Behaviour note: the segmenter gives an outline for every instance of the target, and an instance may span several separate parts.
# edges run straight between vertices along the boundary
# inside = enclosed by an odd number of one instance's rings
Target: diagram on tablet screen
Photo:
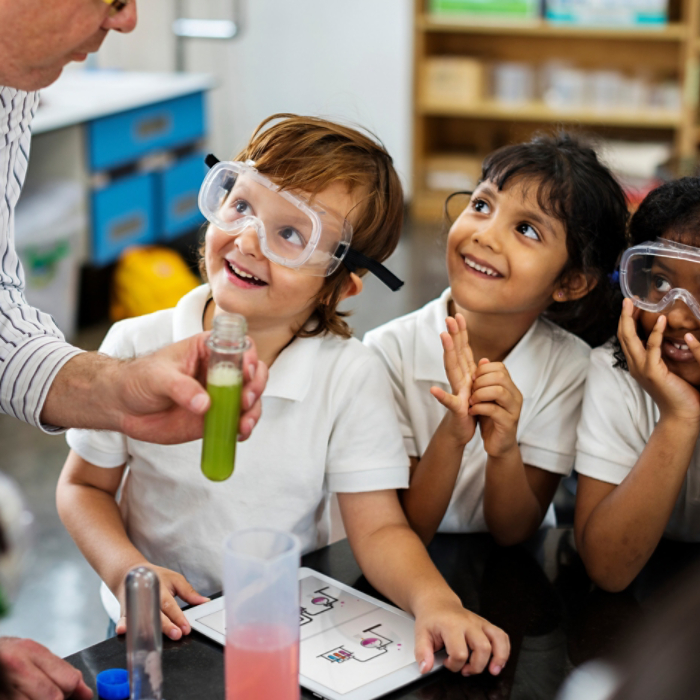
[[[414,662],[414,622],[310,576],[300,581],[301,608],[300,613],[300,647],[301,674],[341,693],[346,693]]]
[[[364,630],[360,634],[355,636],[354,644],[349,643],[345,645],[331,650],[318,656],[334,663],[342,663],[350,660],[354,660],[363,663],[370,661],[386,653],[389,645],[393,644],[392,640],[382,636],[377,630],[383,626],[379,624]]]

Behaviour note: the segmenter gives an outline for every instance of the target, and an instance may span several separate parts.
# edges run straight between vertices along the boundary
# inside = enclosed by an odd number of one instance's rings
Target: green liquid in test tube
[[[201,468],[205,476],[214,481],[222,481],[227,479],[233,474],[239,423],[242,383],[242,356],[247,347],[245,318],[237,314],[222,314],[214,317],[214,327],[208,343],[211,350],[207,381],[207,388],[211,401],[211,406],[205,417],[202,451]]]

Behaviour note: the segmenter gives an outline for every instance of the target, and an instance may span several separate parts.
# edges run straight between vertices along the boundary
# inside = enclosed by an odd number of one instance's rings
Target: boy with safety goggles
[[[224,311],[244,314],[260,357],[271,369],[263,400],[263,415],[250,441],[238,445],[235,472],[227,482],[213,483],[199,473],[201,441],[173,448],[150,445],[111,433],[71,431],[68,437],[72,450],[60,479],[57,498],[60,515],[72,536],[109,589],[103,598],[119,633],[123,631],[124,576],[134,565],[149,562],[161,577],[163,631],[174,640],[191,630],[173,597],[195,604],[206,600],[197,591],[208,594],[221,589],[222,543],[226,533],[247,527],[272,527],[296,533],[306,552],[328,543],[329,494],[336,493],[350,543],[363,572],[377,589],[417,617],[415,656],[424,671],[432,668],[434,651],[446,644],[449,668],[465,674],[501,670],[510,652],[507,634],[465,609],[435,568],[403,514],[395,489],[408,487],[408,463],[388,381],[381,363],[352,335],[337,304],[362,290],[361,275],[369,269],[395,290],[402,283],[380,264],[396,247],[402,227],[403,195],[392,161],[382,146],[359,131],[315,118],[279,115],[264,121],[235,162],[210,162],[211,169],[201,189],[200,206],[209,221],[199,266],[208,283],[186,295],[174,309],[115,324],[101,350],[124,358],[211,327],[214,317]]]
[[[700,541],[700,340],[700,178],[686,178],[662,185],[647,196],[631,220],[630,231],[633,246],[622,255],[619,272],[621,289],[625,297],[616,340],[592,351],[578,435],[576,469],[579,474],[575,523],[576,544],[592,579],[607,590],[622,590],[632,581],[646,563],[663,536],[686,541]]]

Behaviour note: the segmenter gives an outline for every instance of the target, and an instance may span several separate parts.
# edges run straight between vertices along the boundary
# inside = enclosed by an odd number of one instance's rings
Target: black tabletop
[[[659,597],[661,590],[670,588],[685,569],[700,558],[700,545],[663,541],[642,574],[623,593],[609,594],[597,589],[588,578],[573,545],[573,532],[568,529],[552,529],[541,533],[528,544],[500,549],[488,534],[438,535],[428,549],[435,563],[466,606],[505,630],[511,637],[512,655],[502,674],[497,679],[485,674],[468,678],[443,670],[388,696],[387,700],[444,700],[485,699],[543,700],[553,698],[568,673],[580,663],[613,651]],[[165,678],[164,697],[168,700],[224,700],[223,647],[194,632],[177,643],[164,638],[163,669]],[[302,564],[376,596],[357,566],[346,540],[304,556]],[[123,637],[104,641],[66,659],[82,671],[87,684],[95,689],[95,678],[100,671],[114,667],[126,667],[125,641]],[[302,698],[313,698],[312,694],[302,689]]]

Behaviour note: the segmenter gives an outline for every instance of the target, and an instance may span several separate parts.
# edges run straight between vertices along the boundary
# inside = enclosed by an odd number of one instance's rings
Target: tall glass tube
[[[141,566],[130,571],[126,576],[127,659],[130,687],[130,700],[162,700],[162,632],[160,614],[160,590],[158,576],[147,567]]]
[[[205,417],[202,451],[201,468],[205,476],[214,481],[222,481],[229,478],[233,472],[234,467],[241,399],[243,354],[248,347],[246,336],[247,327],[245,318],[238,314],[220,314],[214,317],[212,333],[207,344],[211,350],[207,378],[207,388],[211,401],[211,406]]]

